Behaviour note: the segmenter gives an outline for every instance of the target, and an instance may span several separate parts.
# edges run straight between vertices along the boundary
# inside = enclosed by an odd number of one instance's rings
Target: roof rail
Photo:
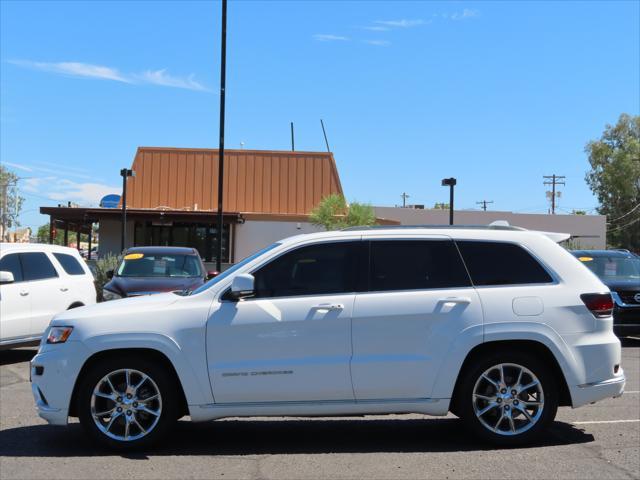
[[[422,225],[386,225],[362,226],[348,227],[341,230],[344,231],[361,231],[365,230],[408,229],[467,229],[490,230],[524,231],[528,230],[521,227],[506,225],[493,225],[495,224],[487,225],[442,225],[424,224]]]

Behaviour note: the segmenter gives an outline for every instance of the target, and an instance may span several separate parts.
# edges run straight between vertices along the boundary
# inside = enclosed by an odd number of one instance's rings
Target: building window
[[[134,246],[172,246],[196,248],[205,262],[215,262],[215,256],[217,249],[217,230],[215,225],[195,223],[163,222],[146,221],[135,221]],[[230,224],[223,224],[222,263],[230,263]]]

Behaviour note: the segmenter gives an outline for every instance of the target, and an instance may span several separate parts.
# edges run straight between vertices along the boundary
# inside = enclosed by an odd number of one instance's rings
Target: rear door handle
[[[440,299],[441,302],[446,303],[471,304],[471,299],[468,297],[447,297],[445,298]]]
[[[26,296],[30,293],[28,291],[22,290],[24,291],[20,291],[20,295],[22,296]]]
[[[64,292],[68,291],[68,288],[66,287],[62,287],[61,286],[60,291]]]
[[[312,308],[312,309],[317,310],[325,310],[329,311],[342,310],[344,309],[344,305],[340,304],[330,304],[326,303],[328,304],[320,304],[313,307]]]

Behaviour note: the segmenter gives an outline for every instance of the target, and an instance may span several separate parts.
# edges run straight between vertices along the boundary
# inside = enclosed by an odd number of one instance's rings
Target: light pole
[[[126,234],[126,209],[127,177],[135,177],[135,172],[130,169],[122,168],[119,174],[123,177],[122,200],[122,211],[121,242],[121,251],[123,252],[125,248]]]
[[[450,191],[449,214],[449,225],[454,225],[454,187],[457,182],[456,178],[451,177],[443,179],[441,185],[450,187]]]
[[[221,262],[222,252],[223,230],[223,185],[224,163],[224,143],[225,121],[225,101],[226,79],[226,37],[227,15],[227,0],[222,0],[221,39],[221,49],[220,106],[219,139],[219,158],[218,181],[218,195],[217,228],[216,269],[220,273],[222,270]]]

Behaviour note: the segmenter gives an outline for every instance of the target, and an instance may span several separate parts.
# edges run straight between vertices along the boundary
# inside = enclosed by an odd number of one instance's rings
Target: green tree
[[[607,242],[610,246],[640,250],[640,116],[621,114],[616,125],[607,125],[600,139],[591,141],[585,147],[591,169],[586,175],[586,181],[600,203],[599,213],[607,216]]]
[[[449,203],[444,203],[436,202],[434,205],[433,209],[442,210],[449,210]]]
[[[323,226],[327,230],[337,230],[348,227],[355,226],[369,226],[375,224],[376,220],[374,211],[371,205],[354,202],[348,204],[343,196],[336,194],[332,194],[323,198],[317,206],[310,212],[310,219],[312,223],[319,226]]]
[[[49,243],[49,233],[50,227],[49,223],[39,226],[36,234],[38,243]],[[58,234],[53,238],[53,243],[57,245],[64,245],[64,236],[58,230]]]
[[[0,164],[0,209],[1,213],[0,218],[0,239],[4,240],[10,228],[20,226],[19,220],[19,216],[23,206],[24,198],[19,195],[17,184],[19,179],[17,175]]]

